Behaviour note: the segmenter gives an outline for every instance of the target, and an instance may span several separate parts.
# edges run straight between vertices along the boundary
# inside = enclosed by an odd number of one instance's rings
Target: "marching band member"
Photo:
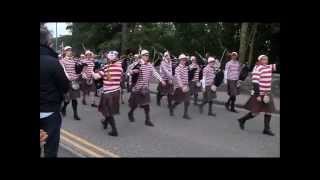
[[[95,65],[94,63],[93,54],[91,51],[87,50],[85,53],[85,58],[81,59],[81,62],[86,64],[87,65],[83,70],[81,74],[81,89],[83,93],[83,97],[82,102],[85,106],[86,104],[86,96],[87,94],[90,98],[90,94],[92,94],[92,102],[91,106],[93,107],[97,107],[98,106],[94,104],[94,93],[96,89],[94,81],[92,75],[94,72],[93,70]]]
[[[189,80],[190,94],[194,96],[194,105],[199,105],[197,104],[198,98],[198,93],[201,92],[201,84],[199,80],[200,67],[197,62],[197,60],[195,56],[191,56],[191,58],[190,58],[192,62],[189,66],[190,78]]]
[[[149,84],[152,76],[159,80],[164,85],[166,84],[162,79],[161,77],[154,68],[152,64],[150,63],[149,58],[149,53],[146,49],[141,51],[141,56],[142,58],[137,65],[141,66],[135,70],[135,67],[132,71],[132,75],[134,74],[138,74],[137,82],[133,85],[132,91],[129,100],[129,105],[131,109],[128,114],[128,115],[130,122],[134,122],[135,121],[134,116],[134,110],[139,106],[144,109],[145,115],[145,125],[148,126],[153,126],[155,125],[151,122],[149,113],[150,111],[150,95]]]
[[[258,58],[258,64],[254,68],[252,73],[252,77],[253,91],[249,99],[244,107],[251,112],[249,113],[239,119],[238,118],[239,124],[241,129],[244,130],[244,126],[246,121],[255,117],[261,112],[265,112],[264,119],[264,127],[263,134],[274,136],[274,134],[271,130],[270,127],[271,113],[275,111],[275,108],[272,95],[271,94],[272,72],[276,70],[276,65],[272,64],[268,65],[268,57],[265,55],[260,55]]]
[[[231,60],[226,63],[224,73],[224,83],[227,84],[228,93],[229,97],[228,101],[225,103],[225,107],[232,112],[239,113],[235,110],[235,106],[236,96],[240,93],[238,88],[239,84],[238,83],[240,71],[240,64],[237,58],[238,56],[239,55],[235,52],[232,52],[231,55]],[[231,108],[228,107],[231,106]]]
[[[76,99],[80,97],[79,76],[82,70],[83,66],[78,66],[76,61],[72,56],[72,49],[69,45],[64,48],[64,56],[62,60],[60,62],[64,68],[70,82],[71,87],[69,91],[65,96],[65,99],[64,104],[61,111],[63,116],[67,115],[66,114],[66,110],[68,103],[69,105],[70,99],[72,102],[72,106],[74,114],[74,119],[76,120],[80,120],[80,117],[78,116],[77,105],[78,103]]]
[[[190,97],[188,81],[188,67],[186,64],[188,60],[188,57],[183,54],[182,53],[179,57],[180,62],[178,66],[175,69],[175,78],[174,89],[175,89],[173,97],[174,104],[170,107],[169,106],[170,112],[170,116],[173,116],[174,114],[174,108],[179,104],[182,102],[184,102],[184,113],[183,118],[186,119],[191,119],[188,114],[188,109],[190,102]]]
[[[214,85],[215,73],[215,69],[214,71],[216,61],[213,57],[209,57],[207,66],[203,69],[203,83],[202,83],[204,91],[203,96],[203,101],[201,105],[200,103],[199,110],[200,108],[200,113],[203,113],[203,106],[207,103],[209,104],[208,115],[211,116],[216,116],[216,114],[214,113],[212,113],[212,109],[213,99],[217,97],[216,94],[216,86]]]
[[[139,54],[135,54],[134,57],[134,61],[129,65],[127,69],[126,74],[128,78],[127,77],[128,81],[128,85],[127,89],[128,87],[128,92],[131,92],[132,86],[132,74],[131,76],[133,68],[139,63],[140,57],[139,59]]]
[[[105,118],[105,119],[106,120],[102,121],[103,127],[105,130],[108,126],[109,123],[111,127],[111,132],[107,133],[111,136],[118,136],[118,132],[116,126],[115,120],[113,116],[116,114],[119,114],[119,110],[120,104],[119,105],[120,97],[120,88],[121,90],[120,84],[121,78],[123,71],[120,60],[119,62],[118,59],[118,52],[116,51],[110,51],[107,55],[108,62],[99,73],[94,73],[93,76],[96,80],[102,78],[103,80],[103,92],[98,109],[102,114]]]
[[[162,96],[167,96],[168,102],[168,104],[169,108],[172,104],[172,96],[174,91],[173,86],[173,79],[172,68],[172,64],[169,52],[167,51],[166,51],[160,65],[160,75],[162,79],[166,82],[166,85],[164,87],[160,82],[157,88],[158,91],[157,96],[157,105],[160,106]]]

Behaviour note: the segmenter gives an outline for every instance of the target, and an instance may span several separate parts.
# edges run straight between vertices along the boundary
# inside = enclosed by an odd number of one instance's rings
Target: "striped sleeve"
[[[228,74],[230,63],[230,61],[226,63],[224,73],[224,78],[227,79],[228,79]]]
[[[152,75],[157,79],[160,81],[164,81],[163,80],[159,74],[152,65]]]

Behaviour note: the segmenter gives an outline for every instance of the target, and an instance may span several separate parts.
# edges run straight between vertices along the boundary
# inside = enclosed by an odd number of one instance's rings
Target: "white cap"
[[[146,50],[142,50],[141,53],[141,55],[145,55],[150,53]]]
[[[84,57],[86,55],[82,54],[81,53],[80,57]]]
[[[135,54],[134,57],[134,58],[138,58],[139,56],[139,54]]]
[[[216,60],[212,57],[209,57],[208,59],[208,63],[214,62]]]
[[[89,55],[89,54],[93,55],[93,53],[89,50],[88,49],[85,53],[85,55]]]
[[[167,50],[165,53],[164,51],[164,56],[169,56],[169,52]]]
[[[234,56],[238,56],[238,53],[237,52],[233,52],[232,51],[231,56],[236,55]]]
[[[262,58],[269,58],[265,55],[260,55],[258,58],[259,62]]]
[[[196,60],[196,57],[195,56],[191,56],[190,60],[191,59],[192,60]]]
[[[188,57],[184,54],[180,54],[178,58],[179,59],[186,59],[187,61]]]
[[[64,51],[66,51],[70,49],[72,49],[72,47],[70,46],[66,46],[65,48],[64,46]]]

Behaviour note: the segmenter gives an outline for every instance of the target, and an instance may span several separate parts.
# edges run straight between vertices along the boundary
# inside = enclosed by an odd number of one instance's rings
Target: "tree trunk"
[[[122,23],[122,27],[121,42],[121,54],[124,54],[126,49],[127,40],[128,28],[128,23]]]
[[[255,23],[252,27],[251,36],[249,42],[249,54],[248,63],[250,67],[252,67],[250,66],[254,63],[253,60],[254,44],[254,43],[257,30],[258,24],[259,23]]]
[[[247,37],[248,27],[248,23],[242,23],[241,25],[240,38],[240,42],[239,55],[239,59],[242,64],[243,62],[244,64],[246,55],[247,47]]]

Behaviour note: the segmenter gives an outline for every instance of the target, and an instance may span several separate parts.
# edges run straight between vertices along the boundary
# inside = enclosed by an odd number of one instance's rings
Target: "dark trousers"
[[[48,137],[44,146],[44,151],[45,157],[57,157],[59,147],[60,135],[61,121],[62,123],[60,112],[56,112],[54,113],[48,117],[41,119],[40,120],[40,129],[43,129],[48,135]]]

